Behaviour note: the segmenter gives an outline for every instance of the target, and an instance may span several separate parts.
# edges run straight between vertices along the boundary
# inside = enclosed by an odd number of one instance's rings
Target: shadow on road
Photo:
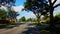
[[[25,28],[29,30],[22,32],[22,34],[41,34],[41,33],[38,27],[29,27]],[[27,25],[30,26],[34,26],[31,24]]]
[[[29,29],[23,32],[22,32],[22,34],[45,34],[48,33],[48,34],[53,34],[54,33],[56,34],[56,33],[59,34],[60,33],[60,28],[57,28],[56,30],[52,30],[52,31],[50,31],[51,29],[50,30],[47,29],[47,30],[44,30],[47,27],[49,26],[43,25],[43,26],[27,27],[26,29]],[[28,25],[28,26],[31,26],[31,24]],[[40,29],[43,29],[43,30],[40,30]],[[32,25],[33,26],[33,25]],[[48,31],[47,31],[48,30]]]

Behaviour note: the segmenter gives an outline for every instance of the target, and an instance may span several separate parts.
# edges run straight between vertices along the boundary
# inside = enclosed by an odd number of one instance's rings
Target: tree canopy
[[[6,19],[7,15],[7,13],[4,9],[0,9],[0,19]]]
[[[16,0],[0,0],[0,5],[6,5],[4,4],[14,5],[14,4]]]
[[[19,21],[26,21],[26,20],[25,16],[24,16],[20,18]]]
[[[40,21],[40,16],[44,14],[45,15],[47,12],[45,12],[48,11],[47,9],[48,9],[48,6],[46,4],[47,2],[46,0],[26,0],[25,4],[24,5],[25,10],[27,10],[27,11],[32,11],[36,16],[38,21]],[[38,19],[39,19],[39,20]]]
[[[13,10],[9,10],[8,13],[8,17],[14,19],[12,18],[17,18],[15,17],[19,16],[19,14]]]

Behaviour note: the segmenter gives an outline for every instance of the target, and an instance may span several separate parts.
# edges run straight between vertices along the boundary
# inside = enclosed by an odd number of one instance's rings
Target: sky
[[[18,19],[22,17],[23,16],[25,16],[27,18],[35,18],[36,16],[30,11],[31,12],[24,11],[20,11],[24,8],[23,4],[24,5],[25,0],[16,0],[15,5],[17,6],[13,6],[13,9],[20,14],[17,18]],[[60,13],[60,7],[56,7],[58,8],[55,8],[54,13],[55,16],[57,14]],[[59,3],[60,3],[60,0],[57,0],[57,3],[56,1],[55,5]],[[54,1],[55,0],[53,0],[53,1]]]
[[[25,0],[16,0],[15,5],[17,5],[13,7],[15,11],[17,11],[20,15],[16,18],[18,19],[24,16],[27,18],[35,18],[35,14],[34,16],[33,12],[29,11],[31,12],[24,11],[20,11],[25,7],[23,7]]]

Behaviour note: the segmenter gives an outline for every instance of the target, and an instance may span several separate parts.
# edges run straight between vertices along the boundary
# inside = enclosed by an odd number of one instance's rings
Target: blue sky
[[[25,0],[16,0],[15,6],[16,5],[17,8],[18,8],[17,11],[20,14],[17,18],[18,19],[21,18],[22,16],[25,16],[26,18],[34,18],[36,16],[31,11],[30,12],[27,12],[27,11],[21,11],[22,8],[24,4]],[[18,6],[21,7],[20,9],[18,8]],[[16,9],[15,9],[16,10]],[[19,9],[19,10],[18,10]],[[19,11],[20,10],[20,11]]]
[[[16,0],[16,1],[15,5],[18,6],[23,5],[25,1],[26,0]]]
[[[14,9],[20,14],[17,18],[19,19],[20,18],[23,16],[27,17],[25,18],[30,18],[31,17],[32,18],[36,16],[30,11],[31,12],[23,11],[20,10],[25,7],[23,7],[25,0],[16,0],[15,6],[16,5]],[[54,11],[54,15],[60,13],[60,7],[57,7]],[[60,0],[58,0],[56,3],[56,4],[60,2]]]

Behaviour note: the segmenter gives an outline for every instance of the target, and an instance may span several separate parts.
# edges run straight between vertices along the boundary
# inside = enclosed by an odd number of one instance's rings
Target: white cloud
[[[13,8],[15,11],[19,11],[20,12],[24,7],[20,5],[21,6],[13,6]]]

